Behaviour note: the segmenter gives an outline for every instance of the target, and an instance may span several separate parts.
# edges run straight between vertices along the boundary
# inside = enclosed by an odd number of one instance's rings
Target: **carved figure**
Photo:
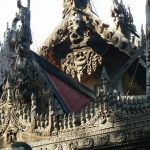
[[[22,24],[22,25],[19,32],[18,33],[18,43],[25,43],[23,44],[28,45],[32,44],[32,39],[30,25],[30,0],[28,0],[28,2],[27,7],[22,6],[21,1],[19,0],[17,1],[17,5],[19,9],[19,14],[17,16],[19,21],[20,20]]]
[[[17,23],[19,20],[19,16],[16,12],[16,15],[12,22],[11,31],[10,45],[13,47],[17,46],[16,45],[17,39]]]
[[[118,2],[118,0],[113,0],[113,8],[111,14],[113,18],[114,16],[114,20],[116,27],[117,31],[122,23],[124,15],[123,14],[121,10],[120,6]]]
[[[74,10],[73,16],[69,19],[68,24],[68,26],[69,24],[68,29],[71,34],[70,35],[70,39],[73,44],[79,44],[83,39],[84,33],[83,26],[83,22],[81,17],[80,14],[75,11]]]
[[[129,39],[130,39],[130,35],[131,33],[136,36],[139,37],[139,36],[136,32],[136,28],[134,24],[133,23],[133,19],[129,6],[128,9],[126,9],[122,1],[119,4],[118,0],[113,0],[113,6],[111,14],[114,19],[115,25],[116,25],[116,29],[120,31]]]

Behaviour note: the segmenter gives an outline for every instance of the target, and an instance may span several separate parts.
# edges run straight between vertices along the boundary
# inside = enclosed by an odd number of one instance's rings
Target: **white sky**
[[[39,46],[54,29],[58,24],[61,21],[63,6],[62,4],[63,0],[31,0],[31,26],[33,37],[34,47],[34,51]],[[3,32],[4,32],[6,28],[6,24],[7,20],[11,25],[12,20],[15,16],[15,13],[19,11],[18,10],[16,3],[17,3],[17,0],[0,0],[0,39],[3,40]],[[146,0],[123,0],[123,2],[131,7],[131,11],[133,15],[134,19],[134,23],[136,24],[138,32],[140,32],[141,23],[145,25],[145,4]],[[103,21],[109,24],[112,24],[112,20],[110,14],[110,10],[112,2],[112,0],[92,0],[99,16]],[[22,0],[22,2],[25,6],[27,0]]]

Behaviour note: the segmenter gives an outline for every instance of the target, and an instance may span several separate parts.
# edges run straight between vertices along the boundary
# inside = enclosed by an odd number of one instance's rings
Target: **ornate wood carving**
[[[61,43],[67,39],[68,36],[72,44],[79,44],[85,40],[85,38],[89,38],[90,40],[90,35],[86,35],[86,30],[84,29],[89,29],[94,32],[96,33],[109,43],[114,45],[120,49],[128,53],[129,54],[131,54],[131,48],[134,52],[133,48],[136,48],[136,46],[129,42],[127,38],[119,31],[111,28],[106,24],[101,21],[98,16],[94,14],[91,8],[92,8],[89,0],[80,1],[70,0],[68,1],[64,0],[64,15],[63,19],[61,23],[55,30],[46,40],[39,49],[40,53],[43,57],[47,55],[49,51],[53,50],[53,49],[57,44]]]
[[[88,49],[74,50],[74,52],[70,53],[66,56],[66,60],[65,58],[61,63],[61,67],[62,71],[66,72],[67,74],[71,74],[72,77],[75,78],[77,77],[80,82],[83,75],[84,70],[86,70],[86,72],[89,76],[90,74],[91,76],[92,72],[95,72],[98,65],[102,63],[102,57],[95,52],[91,49],[87,48]]]
[[[114,19],[115,25],[116,25],[116,29],[123,33],[124,36],[129,39],[131,38],[131,34],[133,34],[138,37],[140,36],[137,34],[135,25],[133,23],[133,17],[130,10],[130,7],[126,8],[122,0],[119,4],[118,0],[113,0],[113,5],[112,12],[111,14]]]
[[[17,51],[17,57],[15,65],[12,72],[9,75],[6,82],[3,87],[3,92],[0,103],[0,138],[6,137],[6,142],[9,143],[16,142],[19,133],[23,141],[24,132],[27,137],[26,139],[34,150],[47,150],[45,149],[60,150],[91,149],[98,147],[111,146],[111,144],[117,144],[135,141],[149,137],[150,136],[145,134],[150,132],[150,104],[149,99],[145,96],[133,96],[125,97],[121,96],[119,92],[115,91],[109,91],[108,86],[109,82],[103,82],[103,89],[99,88],[98,91],[97,98],[90,100],[93,102],[78,114],[65,114],[57,115],[56,110],[58,106],[53,106],[52,102],[54,102],[53,91],[44,73],[29,51],[30,37],[25,41],[21,41],[17,46],[16,53]],[[55,33],[56,35],[50,39],[46,45],[46,50],[51,50],[57,42],[63,41],[64,37],[63,33],[66,32],[73,31],[73,33],[69,35],[70,40],[76,44],[83,40],[82,31],[84,30],[78,30],[80,23],[85,22],[87,26],[98,33],[102,37],[110,43],[126,51],[131,46],[120,32],[111,30],[107,25],[101,22],[95,14],[91,10],[89,1],[85,0],[82,1],[78,0],[65,0],[66,7],[64,12],[65,18],[75,15],[75,18],[70,19],[66,26],[66,22],[60,27],[64,26],[66,27],[57,29]],[[62,68],[66,73],[70,73],[73,77],[77,76],[80,81],[85,70],[89,75],[96,70],[97,65],[102,63],[102,57],[90,49],[82,49],[80,50],[76,50],[67,55],[66,59],[62,61]],[[33,143],[28,140],[29,136],[33,137]],[[107,76],[103,74],[102,78],[107,78]],[[70,30],[68,27],[68,23],[71,28]],[[41,110],[37,107],[41,106]],[[148,60],[149,55],[147,57]]]

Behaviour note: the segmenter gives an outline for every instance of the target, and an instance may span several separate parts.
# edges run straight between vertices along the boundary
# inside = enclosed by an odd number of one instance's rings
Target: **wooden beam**
[[[114,78],[112,79],[110,83],[110,87],[113,87],[114,85],[122,76],[133,63],[138,57],[142,55],[145,48],[146,48],[146,44],[145,44],[142,46],[138,49],[137,48],[137,52],[133,55],[132,56],[122,67],[122,68],[118,70],[115,74]]]

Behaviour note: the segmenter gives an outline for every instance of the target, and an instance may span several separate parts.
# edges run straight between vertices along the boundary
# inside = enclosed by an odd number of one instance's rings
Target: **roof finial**
[[[141,25],[141,29],[140,42],[140,46],[142,46],[146,41],[146,36],[144,31],[143,24]]]
[[[109,79],[108,75],[106,71],[106,69],[107,68],[103,67],[101,77],[101,79]]]
[[[27,5],[28,9],[30,9],[30,0],[28,0]]]
[[[105,67],[103,67],[101,77],[102,87],[104,91],[104,92],[106,95],[109,89],[109,87],[108,87],[110,79],[108,75]]]
[[[7,21],[6,27],[7,25],[7,29],[9,29],[9,23]]]

